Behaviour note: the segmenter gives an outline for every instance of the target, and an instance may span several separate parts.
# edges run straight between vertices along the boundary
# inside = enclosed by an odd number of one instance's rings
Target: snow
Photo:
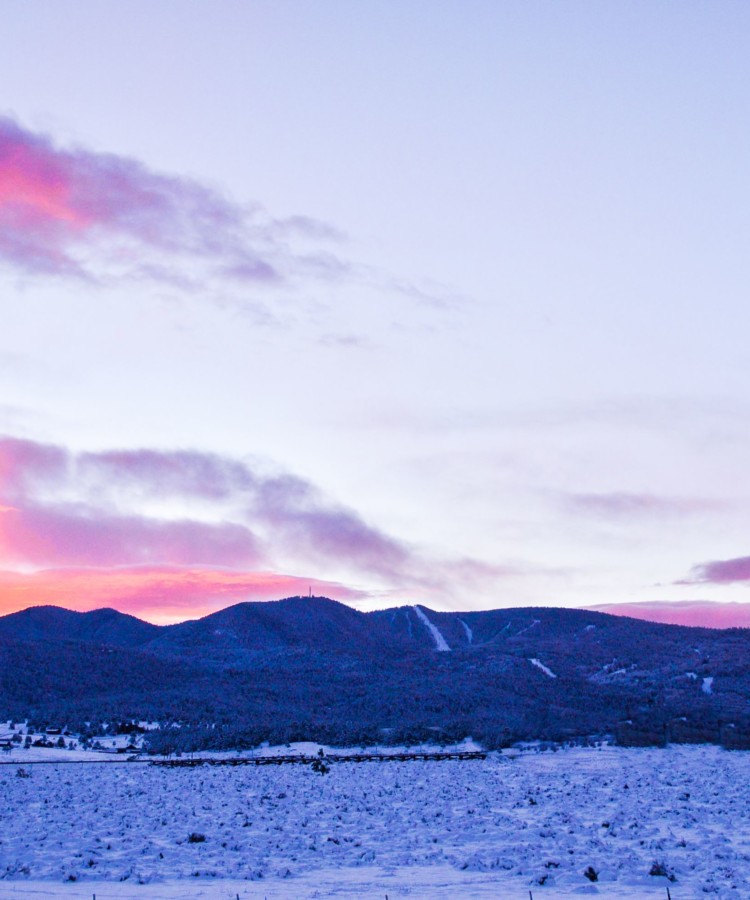
[[[465,631],[467,638],[468,643],[472,645],[473,639],[473,630],[464,620],[460,619],[459,620]]]
[[[0,767],[0,897],[24,900],[65,897],[78,900],[173,900],[186,897],[213,900],[332,897],[509,898],[558,898],[590,893],[613,898],[665,898],[667,885],[675,898],[711,897],[734,900],[750,896],[749,812],[750,804],[750,754],[708,746],[673,746],[666,750],[606,747],[517,752],[514,758],[492,753],[485,761],[332,763],[328,774],[320,775],[303,765],[164,768],[119,760],[107,765],[27,765],[28,777],[17,777],[17,764]],[[648,874],[658,862],[676,881]],[[582,874],[591,865],[600,879],[593,885]],[[204,841],[188,842],[191,832],[206,836]]]
[[[19,737],[21,743],[14,743],[10,751],[3,749],[0,753],[0,764],[11,761],[23,762],[76,762],[87,761],[96,762],[109,761],[119,755],[116,751],[125,751],[128,746],[141,743],[141,736],[137,734],[114,734],[95,736],[91,742],[97,744],[97,749],[85,749],[81,747],[78,737],[67,733],[61,735],[29,731],[27,722],[15,723],[0,723],[0,738]],[[28,738],[32,743],[43,739],[51,745],[43,747],[31,746],[27,748],[23,746]],[[58,747],[57,742],[62,737],[65,747]],[[126,758],[129,753],[122,753]]]
[[[20,748],[15,748],[9,753],[4,752],[0,753],[0,764],[12,761],[19,765],[34,762],[80,762],[87,761],[92,762],[107,761],[116,758],[117,754],[104,754],[97,751],[77,749],[73,750],[61,749],[55,747],[45,748],[32,747],[27,750]]]
[[[554,679],[558,676],[553,672],[545,665],[538,659],[534,658],[527,660],[533,665],[541,670],[545,674],[549,677]]]
[[[426,615],[420,607],[416,605],[413,608],[417,615],[430,632],[436,645],[436,650],[442,652],[449,652],[451,649],[447,642],[437,627],[428,619]]]
[[[515,638],[529,631],[536,626],[540,624],[540,620],[534,619],[531,624],[523,628],[515,634]]]
[[[354,869],[306,874],[285,881],[264,879],[259,881],[191,879],[187,889],[183,881],[168,881],[139,886],[127,881],[123,883],[89,881],[84,884],[59,884],[51,890],[36,883],[15,883],[8,886],[7,900],[45,900],[64,898],[71,900],[92,900],[92,894],[99,900],[227,900],[310,900],[317,898],[377,900],[406,897],[425,900],[497,900],[501,897],[510,900],[529,898],[529,887],[525,879],[506,874],[502,876],[503,894],[498,893],[498,875],[494,872],[458,872],[450,866],[435,865],[419,869],[403,866],[384,869],[374,866],[364,866]],[[573,892],[533,885],[533,900],[552,900],[564,896],[593,894],[619,900],[666,900],[666,878],[651,878],[648,883],[642,882],[637,888],[599,885],[596,889],[586,881]],[[676,900],[675,886],[671,884],[672,896]]]
[[[627,675],[629,669],[623,668],[615,668],[618,664],[618,660],[614,659],[611,663],[607,664],[591,676],[590,680],[597,683],[604,683],[616,679],[618,676]],[[635,668],[634,664],[630,669]]]
[[[714,678],[713,676],[703,677],[702,684],[702,690],[705,694],[710,695],[713,691],[713,686]]]

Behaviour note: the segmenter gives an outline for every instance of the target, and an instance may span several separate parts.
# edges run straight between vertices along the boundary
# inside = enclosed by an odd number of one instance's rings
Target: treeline
[[[750,717],[746,714],[739,717],[734,721],[726,722],[710,712],[702,716],[692,713],[676,717],[669,717],[666,713],[655,716],[642,715],[618,723],[614,733],[616,742],[621,746],[634,747],[665,746],[672,744],[717,744],[729,749],[750,750]]]
[[[745,717],[750,690],[749,666],[695,654],[695,666],[709,666],[716,673],[717,689],[709,697],[671,654],[659,659],[659,671],[640,670],[627,679],[601,680],[586,674],[602,664],[599,657],[581,674],[582,659],[595,650],[587,646],[566,659],[560,637],[548,643],[544,657],[559,677],[550,678],[528,662],[534,648],[525,646],[517,652],[494,648],[439,653],[420,649],[403,656],[307,650],[255,652],[239,666],[204,665],[198,658],[179,659],[136,650],[72,642],[0,641],[0,718],[32,721],[39,730],[61,726],[88,739],[101,733],[102,722],[114,727],[143,720],[161,723],[161,728],[143,735],[148,750],[161,753],[244,749],[267,741],[277,744],[308,740],[343,746],[390,744],[452,743],[470,736],[492,750],[524,739],[561,742],[592,735],[615,734],[622,744],[639,745],[707,741],[741,747],[750,733]]]
[[[181,729],[164,728],[164,734],[149,734],[149,744],[170,740],[179,750],[226,749],[254,746],[265,740],[280,744],[305,739],[337,744],[452,742],[470,735],[490,746],[503,746],[521,739],[561,740],[573,736],[611,729],[628,705],[628,692],[594,685],[583,679],[550,679],[536,673],[527,661],[508,656],[486,657],[480,667],[471,655],[423,653],[399,661],[306,652],[257,656],[252,669],[216,669],[137,652],[60,642],[50,649],[40,643],[20,644],[0,646],[0,694],[4,718],[29,719],[41,728],[62,725],[85,736],[97,732],[102,722],[145,720],[180,724]]]

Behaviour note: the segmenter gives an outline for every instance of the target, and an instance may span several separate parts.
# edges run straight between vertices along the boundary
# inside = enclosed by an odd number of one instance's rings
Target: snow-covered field
[[[26,778],[16,774],[20,763],[0,767],[0,897],[26,900],[53,897],[124,900],[266,898],[358,897],[515,898],[522,900],[591,894],[611,898],[667,897],[667,886],[675,900],[697,897],[750,898],[750,754],[728,752],[715,747],[673,747],[667,750],[600,748],[522,753],[514,759],[492,754],[484,761],[336,763],[322,776],[305,765],[218,767],[167,769],[138,763],[25,765]],[[590,866],[598,875],[594,883],[583,875]]]

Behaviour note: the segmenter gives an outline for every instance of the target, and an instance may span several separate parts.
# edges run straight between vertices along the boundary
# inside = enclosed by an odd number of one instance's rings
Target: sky
[[[3,6],[0,118],[0,613],[49,602],[83,610],[109,605],[159,623],[190,619],[238,601],[314,592],[366,609],[417,603],[445,611],[528,606],[595,607],[693,624],[750,624],[750,482],[749,235],[750,229],[750,7],[740,2],[369,2],[120,2],[9,0]]]

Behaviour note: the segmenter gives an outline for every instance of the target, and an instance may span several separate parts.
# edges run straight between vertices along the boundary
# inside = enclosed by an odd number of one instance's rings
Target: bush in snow
[[[661,861],[655,861],[651,867],[648,875],[655,876],[667,877],[669,881],[673,882],[676,881],[676,877],[672,871]]]
[[[583,874],[589,881],[594,882],[598,881],[598,873],[590,864],[586,869]]]

